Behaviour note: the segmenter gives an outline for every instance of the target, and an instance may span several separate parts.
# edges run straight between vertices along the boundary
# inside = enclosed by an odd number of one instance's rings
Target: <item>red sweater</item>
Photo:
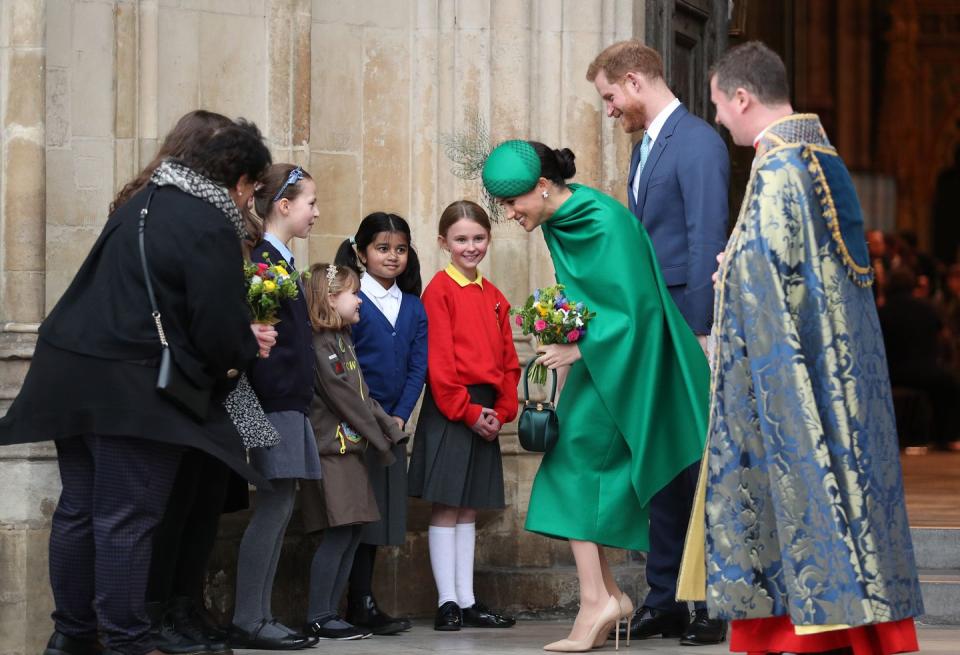
[[[422,299],[428,318],[428,381],[437,407],[450,421],[460,421],[472,427],[481,414],[482,406],[471,402],[466,385],[489,384],[495,387],[497,393],[494,408],[500,422],[506,424],[516,417],[518,409],[517,387],[520,375],[520,365],[514,345],[509,316],[510,307],[504,295],[488,280],[479,278],[481,284],[469,283],[453,269],[456,281],[449,271],[451,267],[435,275],[423,293]]]

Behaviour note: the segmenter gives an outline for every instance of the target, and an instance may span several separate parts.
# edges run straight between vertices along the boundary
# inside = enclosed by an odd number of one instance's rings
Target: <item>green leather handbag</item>
[[[539,401],[529,399],[529,370],[536,361],[536,357],[529,362],[523,375],[524,383],[524,397],[523,406],[518,423],[518,435],[520,444],[525,450],[533,452],[547,452],[554,446],[559,437],[559,426],[555,408],[555,401],[557,385],[557,371],[551,369],[552,382],[549,400]]]

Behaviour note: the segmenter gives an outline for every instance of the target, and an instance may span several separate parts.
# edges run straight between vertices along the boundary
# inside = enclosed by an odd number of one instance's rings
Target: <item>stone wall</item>
[[[630,0],[2,0],[0,10],[0,412],[10,405],[30,361],[37,325],[64,291],[103,225],[112,195],[152,157],[162,136],[182,113],[198,107],[255,120],[265,133],[276,160],[303,164],[318,182],[321,216],[308,241],[294,245],[299,260],[326,261],[367,212],[387,209],[409,218],[426,280],[446,262],[436,242],[436,223],[443,208],[454,199],[478,197],[479,185],[453,177],[440,145],[441,136],[464,128],[475,114],[483,119],[495,140],[523,136],[575,151],[580,172],[576,179],[622,196],[631,143],[603,117],[601,102],[584,76],[588,61],[607,43],[643,32],[643,1]],[[51,444],[0,449],[0,654],[36,652],[48,632],[51,601],[46,577],[49,518],[56,501],[58,478]],[[521,612],[569,607],[575,600],[575,580],[566,546],[523,532],[522,523],[538,458],[519,451],[514,435],[504,439],[508,510],[480,517],[478,589],[494,604]],[[414,503],[407,546],[382,552],[377,584],[386,608],[429,613],[434,601],[425,540],[428,507]],[[500,225],[483,269],[516,305],[533,287],[552,281],[550,261],[540,234],[528,235],[515,225]],[[230,612],[236,542],[246,517],[226,517],[210,575],[208,599],[215,612]],[[285,592],[278,595],[278,614],[291,617],[301,611],[306,569],[313,544],[293,530],[281,572]],[[636,586],[638,563],[623,561],[620,571]],[[517,340],[524,356],[530,346]]]

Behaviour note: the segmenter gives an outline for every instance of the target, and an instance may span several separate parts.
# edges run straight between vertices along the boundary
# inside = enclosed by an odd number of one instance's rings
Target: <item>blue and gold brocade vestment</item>
[[[859,203],[849,174],[815,115],[796,115],[774,122],[761,139],[738,220],[725,251],[715,303],[713,374],[706,463],[701,475],[705,512],[692,519],[690,541],[702,525],[706,567],[706,598],[710,616],[729,620],[788,615],[794,626],[854,626],[899,620],[924,613],[905,508],[894,414],[884,344],[870,287],[872,280]]]

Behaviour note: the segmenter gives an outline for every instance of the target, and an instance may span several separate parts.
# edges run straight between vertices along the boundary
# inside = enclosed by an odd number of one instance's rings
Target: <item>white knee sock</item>
[[[456,591],[458,602],[461,608],[467,608],[475,605],[475,599],[473,586],[475,543],[475,523],[457,523],[455,530],[456,552]]]
[[[456,555],[455,539],[457,530],[453,527],[448,527],[429,525],[428,537],[431,565],[438,592],[438,607],[444,603],[449,601],[458,602],[455,583]]]

